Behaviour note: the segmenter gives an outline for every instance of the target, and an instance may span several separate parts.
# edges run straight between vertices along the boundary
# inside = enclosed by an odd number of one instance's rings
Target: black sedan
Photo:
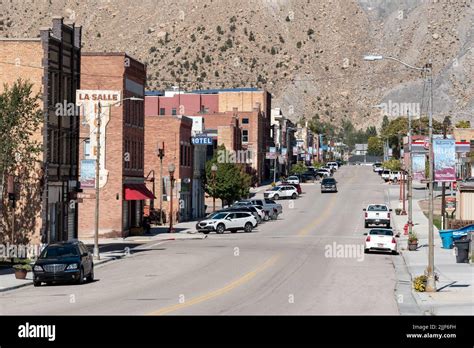
[[[94,273],[93,256],[82,242],[77,241],[71,242],[61,242],[48,245],[41,253],[33,268],[33,280],[34,286],[40,286],[43,281],[48,285],[54,282],[73,282],[79,284],[83,284],[85,277],[89,282],[94,280]]]
[[[324,178],[321,182],[321,193],[326,192],[337,192],[337,185],[336,187],[337,181],[333,178]]]

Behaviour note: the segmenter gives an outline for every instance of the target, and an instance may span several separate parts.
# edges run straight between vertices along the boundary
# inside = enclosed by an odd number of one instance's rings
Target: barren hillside
[[[37,36],[39,26],[49,25],[51,16],[62,15],[83,26],[84,51],[125,51],[148,64],[148,89],[163,89],[178,84],[184,89],[249,86],[266,87],[274,95],[273,106],[280,107],[294,119],[317,116],[338,125],[343,118],[350,118],[357,126],[378,125],[381,121],[381,111],[372,106],[386,102],[421,103],[423,82],[419,73],[390,61],[364,62],[362,56],[368,53],[390,55],[417,66],[423,65],[431,59],[434,69],[434,116],[441,118],[449,114],[455,119],[473,119],[474,104],[472,79],[474,75],[473,58],[473,5],[470,0],[440,1],[406,0],[397,1],[381,0],[259,0],[173,0],[94,0],[82,1],[60,0],[0,0],[0,36],[16,37]]]

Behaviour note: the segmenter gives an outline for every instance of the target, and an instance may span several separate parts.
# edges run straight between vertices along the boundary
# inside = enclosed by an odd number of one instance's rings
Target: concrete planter
[[[415,242],[408,242],[408,250],[411,251],[416,251],[418,246],[418,242],[417,241]]]
[[[15,269],[15,278],[18,279],[26,279],[27,271],[22,269]]]

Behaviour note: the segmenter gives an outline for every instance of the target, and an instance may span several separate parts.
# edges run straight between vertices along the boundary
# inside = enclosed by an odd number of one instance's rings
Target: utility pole
[[[433,137],[433,121],[432,123],[433,115],[433,92],[432,69],[432,65],[431,61],[426,66],[426,70],[428,74],[429,82],[429,89],[430,93],[429,98],[429,170],[429,234],[429,240],[428,242],[429,246],[427,276],[426,292],[436,292],[436,288],[434,272],[434,238],[433,215],[434,203],[433,198],[434,174]]]
[[[99,100],[98,105],[96,133],[96,151],[95,186],[95,195],[96,193],[95,202],[95,222],[94,245],[93,253],[95,259],[99,261],[100,257],[98,244],[99,224],[99,210],[100,202],[99,198],[100,190],[99,186],[100,176],[100,153],[101,147],[100,143],[101,127],[101,103]]]
[[[413,217],[413,203],[412,201],[413,193],[412,189],[413,185],[413,173],[412,150],[412,122],[411,115],[408,111],[408,142],[409,156],[408,175],[408,179],[407,183],[408,189],[407,197],[408,201],[408,230],[409,234],[412,234],[412,227],[413,223],[412,219]]]
[[[444,180],[442,183],[442,194],[441,211],[441,215],[442,229],[446,229],[446,212],[445,208],[446,202],[446,186]],[[443,139],[447,139],[447,131],[448,123],[446,118],[443,123]]]

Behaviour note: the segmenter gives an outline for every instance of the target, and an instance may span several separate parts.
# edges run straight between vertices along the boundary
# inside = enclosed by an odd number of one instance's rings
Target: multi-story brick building
[[[91,237],[95,230],[94,220],[95,212],[95,173],[98,102],[101,102],[100,183],[99,218],[99,234],[108,237],[118,236],[123,237],[129,235],[132,229],[141,227],[145,200],[154,198],[152,194],[146,187],[144,179],[144,161],[145,134],[144,103],[144,88],[146,80],[146,66],[125,53],[83,53],[81,68],[83,73],[81,77],[81,90],[78,94],[78,104],[81,109],[81,144],[80,149],[81,171],[81,185],[83,192],[81,196],[79,220],[79,237]]]
[[[192,121],[190,118],[184,116],[164,115],[146,115],[145,120],[145,173],[154,173],[154,182],[147,182],[148,188],[154,192],[156,198],[153,203],[153,207],[158,211],[160,210],[160,195],[162,198],[162,211],[165,217],[164,221],[169,221],[171,196],[173,196],[173,221],[185,221],[197,216],[193,211],[192,196],[193,162],[193,148],[191,143]],[[173,176],[175,180],[173,192],[171,189],[171,183],[169,169],[170,164],[174,164],[175,168]],[[162,160],[162,168],[158,154],[158,148],[164,149],[164,156]]]
[[[24,243],[27,238],[32,244],[36,241],[49,242],[77,238],[77,205],[75,199],[78,187],[78,162],[79,118],[76,113],[69,114],[58,112],[58,105],[75,105],[76,90],[80,84],[81,27],[77,27],[73,23],[65,24],[62,17],[53,17],[51,28],[41,28],[39,37],[31,39],[0,39],[0,93],[5,83],[11,85],[20,78],[33,83],[33,93],[41,95],[40,107],[45,118],[37,132],[35,138],[42,146],[42,150],[38,157],[38,165],[34,168],[25,168],[17,171],[16,180],[18,204],[15,212],[16,218],[15,232]]]
[[[265,159],[265,154],[272,143],[270,136],[270,123],[271,95],[266,91],[253,88],[236,89],[199,90],[186,93],[175,90],[163,93],[148,92],[145,101],[145,109],[146,115],[174,115],[199,116],[203,118],[204,126],[206,133],[215,139],[215,148],[218,142],[223,144],[229,149],[237,151],[241,149],[248,150],[252,153],[252,158],[250,170],[255,176],[258,183],[269,177],[270,169],[270,162]]]

